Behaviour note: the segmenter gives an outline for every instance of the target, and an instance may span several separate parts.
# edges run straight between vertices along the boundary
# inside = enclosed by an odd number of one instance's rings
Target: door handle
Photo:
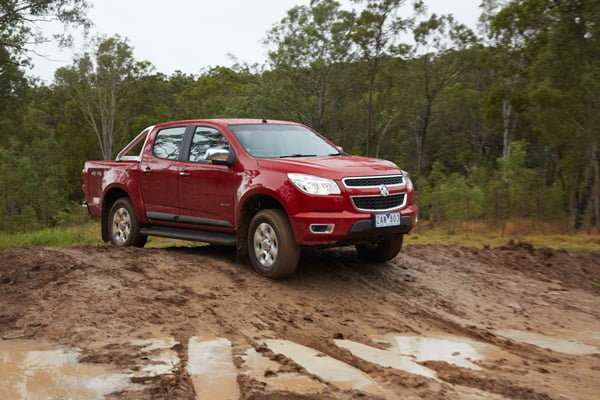
[[[150,167],[146,167],[141,171],[145,174],[149,174],[152,173],[152,169]]]
[[[181,171],[179,174],[180,176],[185,177],[189,177],[191,174],[189,172],[185,171]]]

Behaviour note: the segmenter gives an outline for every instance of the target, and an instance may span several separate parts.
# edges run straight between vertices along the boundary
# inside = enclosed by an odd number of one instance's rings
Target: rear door
[[[216,165],[206,160],[206,154],[223,149],[233,150],[224,135],[217,128],[206,126],[195,126],[193,130],[193,135],[190,141],[189,150],[181,169],[181,175],[179,186],[180,222],[207,227],[233,228],[235,224],[235,206],[234,201],[237,188],[241,179],[236,172],[226,165]]]
[[[157,133],[152,142],[147,144],[140,166],[140,181],[142,193],[146,209],[146,215],[150,220],[176,222],[179,203],[178,197],[181,160],[187,126],[175,126],[161,129]]]

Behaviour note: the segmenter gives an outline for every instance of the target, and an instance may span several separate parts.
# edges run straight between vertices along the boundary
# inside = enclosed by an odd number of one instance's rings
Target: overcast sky
[[[91,31],[92,35],[110,35],[118,34],[128,39],[136,59],[150,61],[158,72],[170,74],[177,70],[187,73],[198,74],[206,67],[219,65],[230,66],[235,63],[228,55],[232,55],[242,62],[263,64],[267,56],[267,49],[262,42],[268,30],[285,16],[286,11],[296,5],[308,5],[310,0],[170,0],[166,1],[146,0],[90,0],[93,6],[88,15],[94,25]],[[36,48],[36,52],[47,56],[45,58],[32,55],[33,69],[29,71],[29,75],[40,77],[48,83],[52,82],[54,71],[59,67],[71,64],[74,53],[82,53],[83,36],[77,31],[75,35],[77,45],[74,50],[60,50],[51,44]],[[478,6],[481,0],[425,0],[429,13],[453,14],[457,20],[475,29],[480,12]],[[352,9],[351,0],[337,0],[346,8]]]

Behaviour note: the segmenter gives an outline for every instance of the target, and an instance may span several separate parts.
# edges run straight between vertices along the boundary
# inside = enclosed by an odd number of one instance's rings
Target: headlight
[[[414,188],[412,181],[410,178],[409,174],[405,171],[403,171],[403,173],[407,190],[412,191]]]
[[[315,195],[319,195],[340,194],[341,192],[337,184],[333,180],[316,176],[296,173],[287,173],[288,177],[293,184],[301,190],[306,193]]]

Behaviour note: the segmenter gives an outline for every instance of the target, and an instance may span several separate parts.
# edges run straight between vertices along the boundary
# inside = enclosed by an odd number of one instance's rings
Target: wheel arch
[[[260,193],[248,196],[244,201],[240,209],[238,220],[237,250],[239,255],[248,255],[248,247],[247,243],[249,226],[252,219],[260,210],[267,209],[280,209],[287,214],[287,211],[281,202],[274,197],[267,194]]]
[[[102,204],[101,225],[101,230],[102,240],[109,243],[110,239],[108,228],[109,228],[108,219],[109,212],[113,205],[118,199],[123,197],[128,198],[131,202],[131,196],[123,188],[119,187],[112,187],[105,193]],[[137,208],[132,204],[137,215]],[[138,219],[139,221],[139,214]]]

